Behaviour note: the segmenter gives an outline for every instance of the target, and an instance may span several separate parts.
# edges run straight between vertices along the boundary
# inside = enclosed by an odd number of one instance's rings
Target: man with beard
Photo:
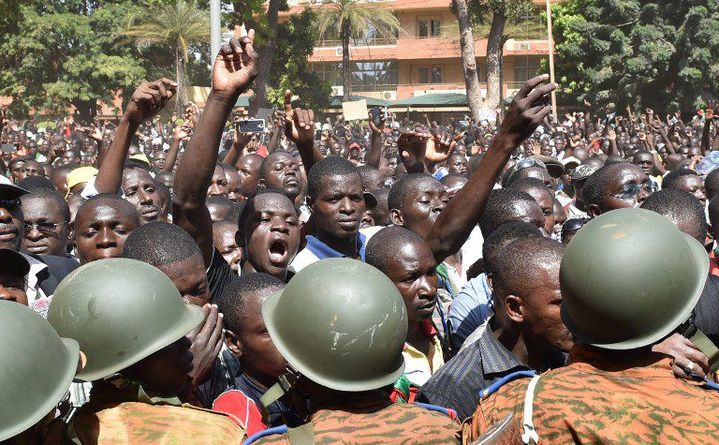
[[[37,300],[46,300],[53,293],[55,288],[63,278],[78,266],[77,262],[69,258],[58,256],[34,255],[24,255],[30,264],[30,270],[25,278],[27,285],[27,295],[30,306]],[[29,191],[12,184],[0,184],[0,248],[6,248],[19,252],[24,234],[24,217],[21,204],[21,197]]]
[[[39,188],[21,197],[24,220],[24,237],[22,243],[22,251],[26,253],[61,256],[67,256],[67,246],[70,217],[70,211],[67,203],[54,189]]]

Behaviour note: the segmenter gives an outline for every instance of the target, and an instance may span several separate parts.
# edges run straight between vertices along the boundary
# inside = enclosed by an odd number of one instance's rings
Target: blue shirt
[[[491,302],[492,291],[487,280],[486,273],[482,274],[470,280],[453,301],[449,312],[450,334],[450,340],[454,350],[458,350],[470,334],[492,315]]]

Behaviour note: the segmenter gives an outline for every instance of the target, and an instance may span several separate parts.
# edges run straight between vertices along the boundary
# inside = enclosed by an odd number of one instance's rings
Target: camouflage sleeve
[[[508,415],[512,415],[511,426],[507,428],[513,434],[518,434],[517,438],[521,436],[524,398],[528,382],[527,378],[513,381],[500,388],[497,392],[484,399],[480,400],[474,415],[463,423],[463,443],[471,443],[475,441],[497,423],[505,419]]]

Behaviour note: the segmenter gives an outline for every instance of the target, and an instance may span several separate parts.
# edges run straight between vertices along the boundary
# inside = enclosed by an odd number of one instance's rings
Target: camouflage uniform
[[[445,415],[410,404],[393,404],[389,401],[386,393],[380,390],[360,395],[318,410],[311,415],[315,444],[341,444],[371,445],[387,443],[420,444],[447,444],[458,443],[459,425]],[[253,443],[257,444],[290,444],[287,433],[279,435],[268,436]]]
[[[541,443],[719,443],[719,394],[715,391],[674,377],[669,357],[648,365],[627,363],[626,356],[613,362],[607,352],[576,344],[570,356],[570,365],[543,374],[538,381],[534,394],[532,422]],[[481,401],[473,418],[467,420],[463,427],[463,440],[467,442],[475,439],[507,414],[514,413],[512,433],[515,440],[510,443],[521,443],[524,403],[528,385],[528,379],[519,379],[502,386],[496,393]]]
[[[106,384],[93,386],[90,401],[79,409],[73,419],[69,429],[69,436],[75,443],[111,445],[130,444],[163,444],[167,445],[196,444],[240,444],[245,436],[239,421],[232,416],[187,405],[153,404],[133,399],[132,386],[127,390],[117,389]]]

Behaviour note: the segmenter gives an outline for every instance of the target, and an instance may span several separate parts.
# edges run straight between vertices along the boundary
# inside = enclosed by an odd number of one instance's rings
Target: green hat
[[[77,369],[79,361],[79,347],[77,341],[67,338],[61,338],[48,322],[26,306],[14,302],[0,301],[0,324],[2,328],[3,340],[0,344],[0,356],[2,360],[0,367],[0,390],[3,395],[0,407],[0,441],[6,440],[21,433],[31,427],[55,409],[67,392]]]
[[[408,327],[406,309],[398,290],[390,280],[377,269],[359,261],[343,258],[321,260],[305,268],[296,275],[283,290],[269,297],[262,306],[262,314],[274,344],[294,369],[314,382],[334,390],[355,392],[376,389],[392,384],[403,374],[404,364],[402,353]]]
[[[185,304],[172,281],[163,272],[148,264],[134,259],[112,258],[97,261],[81,266],[66,277],[56,288],[48,313],[48,320],[61,335],[76,339],[87,358],[87,366],[75,377],[86,382],[106,378],[134,364],[180,339],[197,326],[205,318],[200,307]]]
[[[601,215],[587,223],[576,235],[567,247],[561,263],[560,279],[563,298],[562,317],[569,330],[583,343],[606,349],[623,350],[639,348],[653,344],[670,334],[689,319],[705,285],[709,268],[708,255],[700,243],[680,231],[661,215],[644,209],[634,208],[615,210]]]

